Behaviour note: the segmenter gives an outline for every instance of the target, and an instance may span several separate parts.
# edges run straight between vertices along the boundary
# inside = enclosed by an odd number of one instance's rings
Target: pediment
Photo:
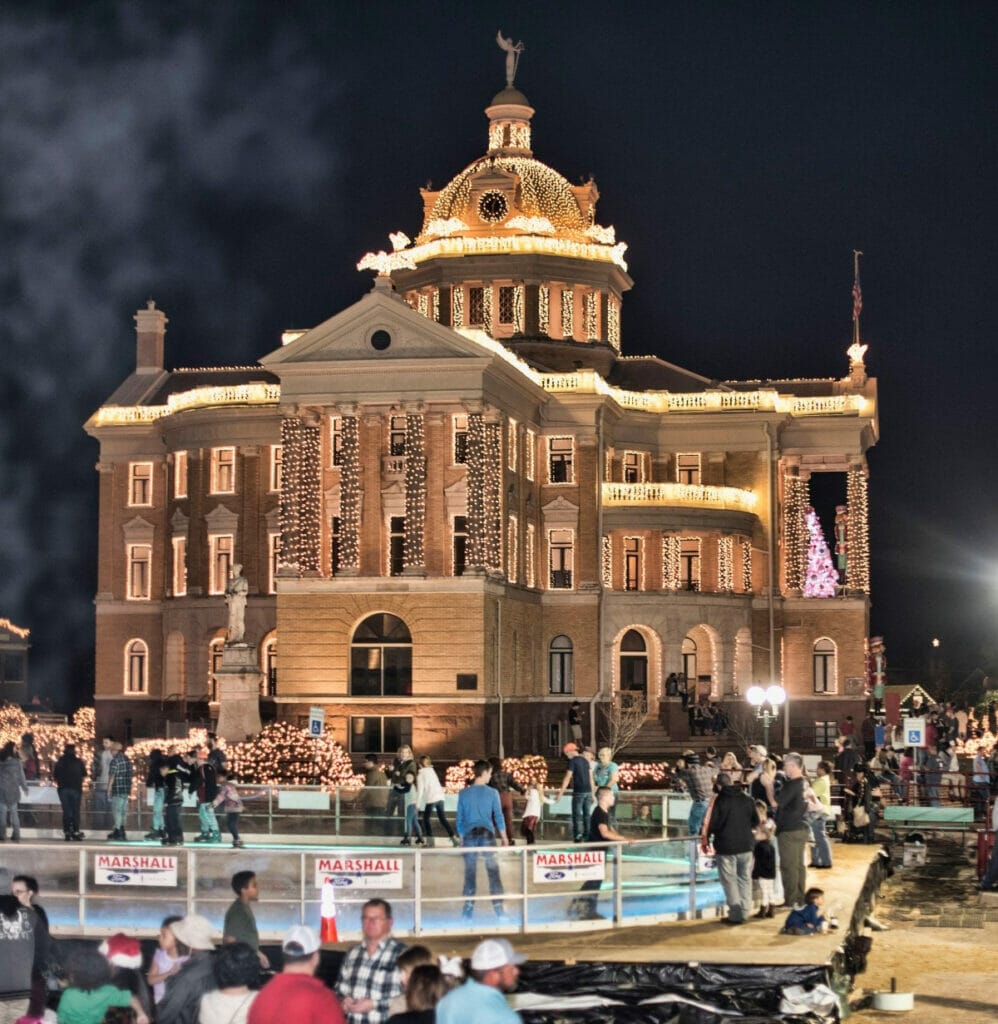
[[[154,525],[138,515],[123,525],[123,531],[127,544],[151,544],[154,538],[155,530]]]
[[[490,359],[492,354],[474,341],[416,312],[379,278],[375,289],[351,306],[262,358],[259,362],[279,374],[284,367],[298,363],[363,362],[374,365],[413,359],[446,359],[465,358]]]

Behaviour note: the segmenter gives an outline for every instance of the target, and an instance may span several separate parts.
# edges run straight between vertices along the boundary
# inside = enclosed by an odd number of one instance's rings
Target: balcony
[[[602,499],[604,507],[688,507],[754,513],[756,504],[756,495],[751,491],[732,487],[711,485],[668,483],[604,483],[602,485]]]

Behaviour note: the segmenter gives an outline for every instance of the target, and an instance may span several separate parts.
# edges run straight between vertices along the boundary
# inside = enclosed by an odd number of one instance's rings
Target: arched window
[[[574,689],[573,656],[573,645],[570,638],[560,634],[551,641],[549,652],[549,692],[563,694],[573,693]]]
[[[277,637],[273,635],[265,640],[262,648],[261,669],[263,674],[261,682],[261,696],[272,697],[276,695],[277,677]]]
[[[636,629],[630,629],[625,633],[620,642],[619,661],[619,689],[622,696],[630,695],[632,699],[644,701],[647,695],[648,661],[647,647],[643,636]]]
[[[681,653],[683,668],[682,670],[688,685],[692,683],[692,687],[689,691],[691,695],[695,695],[696,690],[697,672],[697,644],[690,636],[684,638],[682,645]]]
[[[148,647],[144,640],[134,639],[127,642],[125,648],[124,689],[126,694],[144,694],[148,692]]]
[[[208,691],[210,701],[214,702],[218,701],[218,684],[216,672],[221,668],[224,650],[224,637],[220,636],[211,640],[209,644],[209,671],[207,693]]]
[[[351,650],[350,692],[352,696],[410,696],[412,692],[412,640],[408,628],[402,620],[388,613],[378,613],[363,620],[354,632]]]
[[[835,693],[837,689],[836,684],[836,659],[837,649],[835,643],[827,638],[820,638],[815,643],[813,649],[813,681],[815,693]]]

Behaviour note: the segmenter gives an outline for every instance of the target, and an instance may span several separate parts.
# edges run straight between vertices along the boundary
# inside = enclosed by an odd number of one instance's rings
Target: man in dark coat
[[[753,832],[756,816],[754,801],[737,785],[733,784],[729,774],[721,771],[715,780],[718,790],[706,815],[701,836],[701,847],[706,852],[713,843],[719,876],[728,906],[728,915],[722,922],[731,925],[744,924],[751,914],[752,904],[752,872],[754,840]]]

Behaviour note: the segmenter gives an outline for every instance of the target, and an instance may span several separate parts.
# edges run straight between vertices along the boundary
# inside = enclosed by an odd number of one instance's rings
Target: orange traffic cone
[[[339,941],[336,920],[335,887],[331,878],[327,878],[323,883],[321,893],[321,927],[320,938],[323,943],[333,943]]]

